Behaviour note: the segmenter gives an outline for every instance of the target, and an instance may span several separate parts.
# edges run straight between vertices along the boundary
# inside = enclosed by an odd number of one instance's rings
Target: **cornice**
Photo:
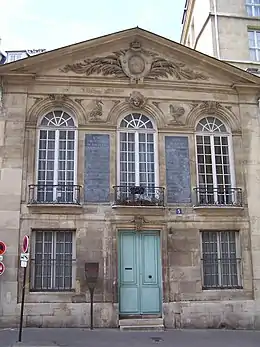
[[[35,80],[35,74],[27,73],[2,73],[4,74],[0,74],[0,75],[6,84],[19,85],[27,83]]]
[[[0,76],[7,76],[11,78],[14,77],[14,78],[25,77],[25,78],[28,77],[34,78],[35,76],[35,74],[33,73],[25,73],[9,72],[3,72],[5,73],[0,73]]]
[[[238,84],[234,83],[232,86],[233,89],[237,91],[238,94],[242,94],[240,93],[247,94],[258,93],[260,92],[260,85],[242,84]]]
[[[128,89],[137,89],[174,90],[181,91],[206,92],[204,91],[213,92],[227,92],[231,93],[236,94],[234,88],[235,84],[230,85],[210,83],[204,82],[199,83],[190,81],[169,81],[165,80],[152,82],[152,81],[141,83],[143,84],[129,84],[129,80],[120,80],[120,82],[116,79],[105,80],[101,78],[99,79],[97,78],[93,79],[81,77],[75,76],[77,77],[46,76],[39,76],[35,78],[35,83],[34,87],[46,86],[61,87],[67,87],[69,92],[69,87],[92,88],[108,88],[107,93],[109,96],[109,88]],[[21,81],[14,80],[10,80],[10,84],[19,85]],[[85,91],[81,92],[77,92],[77,95],[86,95]],[[255,86],[255,88],[260,88],[260,84],[259,86]],[[94,92],[90,94],[96,94]],[[97,90],[97,95],[99,93]]]

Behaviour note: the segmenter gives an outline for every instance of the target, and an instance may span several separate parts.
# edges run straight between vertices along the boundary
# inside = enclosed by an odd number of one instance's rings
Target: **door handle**
[[[128,267],[126,268],[124,269],[126,270],[132,270],[132,268]]]
[[[152,275],[149,275],[148,278],[151,279],[152,277]]]

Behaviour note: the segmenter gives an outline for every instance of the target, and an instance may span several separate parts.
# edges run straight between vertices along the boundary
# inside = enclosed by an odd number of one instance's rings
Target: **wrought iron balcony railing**
[[[216,188],[208,187],[198,187],[194,189],[195,193],[195,206],[228,206],[241,207],[243,206],[243,202],[242,189],[240,188],[223,187],[224,186]]]
[[[61,204],[80,205],[80,195],[81,185],[50,185],[29,185],[29,199],[28,204]]]
[[[164,206],[164,187],[144,186],[129,186],[125,185],[123,186],[114,186],[114,205],[135,206]]]

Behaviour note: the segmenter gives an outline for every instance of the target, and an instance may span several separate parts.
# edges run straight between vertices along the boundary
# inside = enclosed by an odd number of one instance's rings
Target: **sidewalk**
[[[260,332],[254,331],[238,331],[216,330],[170,330],[163,332],[121,332],[115,329],[99,329],[91,331],[87,329],[67,328],[53,329],[25,328],[23,332],[22,344],[17,344],[18,335],[18,331],[14,329],[0,329],[0,347],[11,347],[15,346],[28,347],[93,347],[107,347],[146,347],[156,345],[159,347],[218,347],[255,347],[260,345]]]

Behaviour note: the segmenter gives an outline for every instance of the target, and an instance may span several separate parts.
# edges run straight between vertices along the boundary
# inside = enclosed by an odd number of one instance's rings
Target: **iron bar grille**
[[[196,198],[195,203],[196,206],[215,206],[219,205],[226,206],[224,205],[231,206],[242,207],[243,203],[242,190],[241,188],[219,187],[218,188],[208,187],[198,187],[194,189]]]
[[[30,283],[32,284],[31,291],[69,291],[73,290],[72,282],[73,278],[72,273],[74,272],[73,268],[76,264],[76,259],[41,259],[37,258],[31,260],[31,271],[33,275],[33,281]]]
[[[80,205],[80,197],[81,185],[29,185],[29,199],[28,203],[31,204],[71,204]]]
[[[129,186],[123,185],[125,186],[114,186],[114,205],[137,206],[164,206],[164,187],[144,186]]]
[[[73,280],[75,277],[76,261],[73,257],[73,232],[69,231],[35,231],[33,236],[34,242],[34,248],[33,257],[31,260],[31,266],[30,270],[31,274],[31,291],[69,291],[73,290]]]
[[[241,258],[237,257],[238,251],[238,244],[237,240],[238,236],[238,232],[232,231],[223,231],[219,232],[209,231],[202,231],[202,258],[203,280],[203,289],[219,289],[238,288],[242,288],[241,283]]]

